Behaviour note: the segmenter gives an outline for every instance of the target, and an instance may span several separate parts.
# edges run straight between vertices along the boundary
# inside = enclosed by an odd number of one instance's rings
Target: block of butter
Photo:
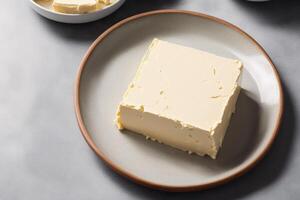
[[[143,135],[151,139],[191,153],[195,153],[202,156],[207,155],[215,159],[218,151],[221,145],[232,114],[234,112],[236,103],[240,89],[238,82],[242,68],[242,63],[239,61],[218,56],[202,51],[156,39],[154,39],[148,49],[142,60],[135,76],[124,95],[117,111],[116,122],[119,129],[124,128]]]
[[[96,0],[54,0],[52,5],[54,10],[58,12],[73,14],[78,14],[91,12],[96,10],[98,1]]]

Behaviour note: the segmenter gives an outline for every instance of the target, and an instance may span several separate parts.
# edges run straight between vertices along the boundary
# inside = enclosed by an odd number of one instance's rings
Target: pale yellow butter
[[[112,0],[98,0],[100,4],[101,3],[105,3],[103,4],[108,5],[112,3]]]
[[[241,73],[242,63],[236,60],[220,57],[209,53],[156,39],[154,39],[147,51],[132,82],[125,93],[121,102],[118,108],[116,121],[119,129],[128,129],[152,139],[179,149],[200,155],[208,155],[215,159],[221,145],[232,114],[235,110],[235,106],[240,89],[238,85],[238,80]]]
[[[91,12],[96,10],[98,1],[96,0],[54,0],[52,5],[54,10],[59,12],[73,14],[78,14]]]

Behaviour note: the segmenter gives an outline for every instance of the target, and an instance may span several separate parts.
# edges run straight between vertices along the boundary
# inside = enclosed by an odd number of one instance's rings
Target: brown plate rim
[[[119,174],[137,183],[153,189],[175,192],[182,192],[202,190],[214,187],[228,182],[244,174],[256,165],[264,156],[270,148],[278,133],[281,121],[282,120],[284,100],[282,86],[279,74],[270,57],[259,43],[247,33],[238,27],[222,19],[205,14],[192,11],[168,9],[166,10],[159,10],[141,13],[127,18],[113,25],[99,36],[92,44],[87,51],[80,64],[75,81],[74,92],[74,103],[76,116],[79,127],[84,138],[93,151],[112,169]],[[164,185],[152,182],[136,176],[124,170],[104,155],[97,147],[87,129],[85,126],[81,112],[80,103],[80,90],[81,76],[88,59],[93,52],[96,46],[108,36],[112,32],[122,26],[134,20],[145,17],[160,14],[181,14],[194,16],[206,19],[227,27],[241,34],[258,48],[271,65],[276,76],[276,79],[279,86],[279,101],[280,106],[272,136],[263,150],[254,161],[245,166],[237,172],[229,176],[213,182],[195,185],[184,185],[180,186]]]

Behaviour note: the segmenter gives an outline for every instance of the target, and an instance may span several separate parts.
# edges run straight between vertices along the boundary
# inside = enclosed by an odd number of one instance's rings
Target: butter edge
[[[130,83],[129,84],[125,92],[122,97],[121,103],[119,103],[116,114],[115,119],[115,121],[114,119],[116,125],[119,130],[123,130],[124,128],[124,127],[121,121],[120,107],[121,105],[124,106],[122,103],[128,94],[131,89],[134,88],[135,84],[134,84],[138,78],[142,67],[144,62],[146,61],[149,56],[150,53],[153,48],[158,44],[160,40],[156,38],[154,38],[148,47],[145,54],[143,56],[138,67],[137,71],[134,76],[134,77]],[[144,112],[144,105],[143,107],[142,106]],[[134,105],[133,107],[135,107]]]

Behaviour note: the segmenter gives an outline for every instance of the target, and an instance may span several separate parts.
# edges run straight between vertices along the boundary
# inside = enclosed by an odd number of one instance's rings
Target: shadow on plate
[[[233,114],[232,118],[224,139],[222,147],[220,150],[217,161],[217,164],[223,167],[233,167],[238,165],[244,161],[256,148],[260,138],[259,131],[260,116],[261,109],[258,103],[248,95],[248,91],[242,89],[238,98],[237,105],[236,113]]]
[[[157,0],[146,1],[136,0],[127,0],[117,11],[110,15],[104,18],[94,22],[83,24],[67,24],[55,22],[40,16],[40,18],[43,23],[43,25],[55,34],[56,34],[62,37],[66,40],[79,41],[87,41],[91,42],[95,40],[99,35],[111,26],[117,22],[128,17],[139,13],[153,10],[160,9],[168,8],[180,2],[180,0],[169,0],[165,1]]]
[[[116,184],[120,185],[120,189],[125,190],[138,198],[153,199],[184,199],[195,198],[200,199],[202,198],[210,200],[219,199],[231,199],[240,198],[265,187],[275,182],[284,172],[284,170],[290,158],[290,153],[292,149],[295,135],[295,122],[297,121],[294,109],[294,105],[289,92],[286,87],[284,87],[285,99],[285,109],[283,119],[279,133],[272,147],[263,160],[249,172],[243,176],[227,184],[218,187],[203,191],[186,193],[172,193],[154,190],[138,185],[115,173],[108,167],[96,156],[95,157],[101,168],[103,168],[109,178],[113,180]],[[220,157],[225,155],[230,159],[230,156],[236,156],[238,155],[231,154],[227,155],[226,151],[231,152],[233,147],[229,147],[231,141],[229,140],[238,137],[233,133],[236,128],[234,124],[236,124],[234,117],[227,136],[228,138],[224,140],[224,148],[221,150],[225,152],[219,155]],[[239,106],[244,105],[247,101],[251,102],[249,108],[258,109],[256,103],[247,97],[247,95],[242,95],[238,102]],[[253,149],[249,146],[243,149],[246,154]],[[245,117],[245,115],[237,112],[235,116]],[[256,130],[255,125],[250,130]],[[253,111],[252,119],[256,116]],[[243,124],[237,125],[242,127]],[[251,141],[255,143],[255,140]],[[190,156],[185,156],[186,157],[192,157]]]

